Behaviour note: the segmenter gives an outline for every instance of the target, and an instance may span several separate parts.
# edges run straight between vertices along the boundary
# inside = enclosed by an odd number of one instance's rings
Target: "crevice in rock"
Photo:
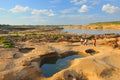
[[[34,49],[36,48],[21,48],[18,50],[22,53],[27,53],[33,50]]]

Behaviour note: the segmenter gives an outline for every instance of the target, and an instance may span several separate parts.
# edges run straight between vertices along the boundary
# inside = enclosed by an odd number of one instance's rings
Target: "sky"
[[[96,22],[113,21],[120,21],[120,0],[0,0],[0,24],[20,25],[76,25],[87,24]]]

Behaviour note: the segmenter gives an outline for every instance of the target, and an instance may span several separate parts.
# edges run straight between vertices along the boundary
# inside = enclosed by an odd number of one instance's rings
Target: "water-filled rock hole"
[[[78,52],[73,51],[69,51],[64,53],[60,55],[59,55],[56,53],[54,53],[43,55],[40,57],[42,58],[40,64],[40,68],[41,68],[43,72],[43,76],[45,77],[49,77],[62,70],[70,66],[70,62],[75,59],[78,58],[84,57],[83,56],[78,54]]]

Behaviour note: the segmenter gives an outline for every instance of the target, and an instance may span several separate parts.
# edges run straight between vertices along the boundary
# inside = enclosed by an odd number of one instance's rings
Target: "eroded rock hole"
[[[74,59],[84,57],[82,55],[78,55],[78,52],[73,51],[69,51],[61,54],[55,53],[57,52],[54,53],[43,55],[41,57],[40,67],[43,71],[43,76],[48,77],[49,77],[58,72],[61,71],[61,70],[66,68],[70,66],[70,61]]]

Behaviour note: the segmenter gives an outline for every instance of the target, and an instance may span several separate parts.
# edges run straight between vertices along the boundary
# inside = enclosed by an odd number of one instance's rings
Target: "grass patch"
[[[17,34],[15,35],[8,35],[8,37],[13,38],[17,38],[21,37]]]
[[[4,47],[7,48],[14,48],[14,43],[6,41],[4,42],[3,43]]]
[[[1,37],[0,38],[0,43],[6,42],[7,40],[5,38]]]
[[[29,33],[31,34],[25,34],[25,36],[36,36],[38,34],[34,33]]]

